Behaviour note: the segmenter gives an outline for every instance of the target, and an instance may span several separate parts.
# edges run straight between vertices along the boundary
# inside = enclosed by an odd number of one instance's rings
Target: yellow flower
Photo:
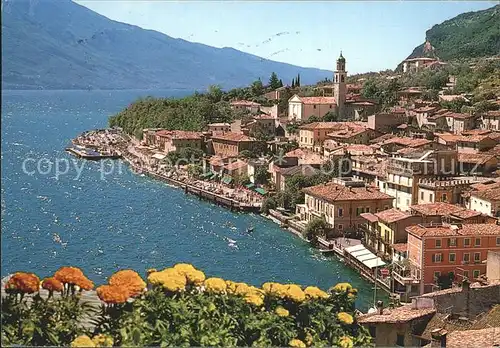
[[[283,298],[286,296],[287,292],[287,287],[284,285],[277,283],[272,282],[268,282],[263,284],[262,288],[267,294],[278,297],[279,298]]]
[[[292,347],[301,348],[305,348],[306,346],[304,342],[298,339],[293,339],[289,342],[289,346]]]
[[[204,273],[202,271],[196,270],[192,270],[190,271],[186,271],[184,274],[187,279],[187,282],[190,284],[196,285],[200,285],[204,282],[205,278],[206,278]]]
[[[312,334],[308,332],[306,335],[305,340],[306,342],[305,343],[309,346],[311,346],[313,344],[314,340]]]
[[[351,290],[352,288],[352,286],[348,283],[339,283],[333,287],[333,291],[338,292],[347,292]]]
[[[185,276],[181,274],[176,270],[172,268],[167,268],[162,271],[149,274],[148,280],[151,284],[156,285],[162,286],[163,288],[172,292],[177,292],[185,289],[187,281]]]
[[[250,287],[245,283],[241,282],[239,283],[235,283],[234,285],[234,289],[233,293],[236,295],[240,295],[243,296],[247,295],[250,291]]]
[[[305,294],[300,287],[300,286],[293,284],[291,284],[286,286],[286,298],[287,298],[295,302],[303,302],[305,299]]]
[[[244,298],[246,302],[256,306],[259,307],[263,305],[263,300],[261,296],[254,294],[249,294],[244,297]]]
[[[95,345],[93,341],[87,336],[85,335],[80,335],[82,336],[78,336],[76,339],[72,341],[70,346],[73,347],[95,347]]]
[[[188,272],[192,271],[196,271],[196,268],[190,264],[182,263],[181,263],[174,265],[174,267],[172,267],[180,273],[185,275]]]
[[[348,336],[342,336],[341,338],[340,336],[338,343],[339,347],[344,348],[351,348],[353,347],[353,343],[352,339]]]
[[[349,313],[343,312],[341,312],[337,314],[337,317],[338,319],[341,323],[349,325],[353,323],[353,318]]]
[[[314,299],[325,299],[329,297],[329,295],[328,294],[317,287],[309,286],[304,291],[305,294],[307,298]]]
[[[353,293],[349,293],[348,296],[348,298],[352,300],[356,299],[356,294]]]
[[[219,278],[209,278],[205,280],[204,284],[207,290],[208,291],[212,293],[226,293],[227,286],[225,281],[223,279]]]
[[[284,308],[280,306],[278,306],[275,310],[276,314],[281,317],[288,317],[289,315],[289,311]]]
[[[93,337],[92,340],[96,347],[113,347],[113,339],[109,336],[102,334],[98,334],[98,335]]]

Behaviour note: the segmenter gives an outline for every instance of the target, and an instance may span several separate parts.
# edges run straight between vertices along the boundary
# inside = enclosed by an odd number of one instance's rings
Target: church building
[[[340,119],[347,120],[361,120],[372,114],[376,111],[377,104],[372,101],[362,99],[360,95],[349,93],[346,82],[347,78],[346,61],[341,52],[336,64],[336,69],[333,76],[333,84],[329,86],[323,86],[323,89],[329,88],[333,91],[330,95],[326,95],[315,97],[302,97],[296,94],[289,99],[288,118],[291,121],[303,122],[313,116],[321,118],[330,112],[337,113]]]

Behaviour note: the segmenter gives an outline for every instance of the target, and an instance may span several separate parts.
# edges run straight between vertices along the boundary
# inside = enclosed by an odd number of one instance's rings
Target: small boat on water
[[[251,226],[247,228],[246,231],[248,233],[252,233],[254,231],[254,227],[252,226]]]

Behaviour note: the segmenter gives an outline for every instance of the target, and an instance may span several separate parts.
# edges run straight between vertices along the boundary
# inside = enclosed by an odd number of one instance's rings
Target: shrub
[[[357,323],[354,313],[354,302],[358,291],[346,283],[339,284],[326,292],[316,287],[303,288],[295,284],[266,283],[260,288],[219,278],[206,278],[204,273],[188,264],[178,264],[173,267],[158,271],[154,269],[148,270],[147,289],[141,289],[145,283],[139,274],[131,270],[121,271],[110,277],[109,284],[98,286],[97,293],[103,302],[98,314],[80,299],[80,292],[71,291],[72,283],[62,283],[65,289],[64,296],[45,297],[35,293],[32,303],[19,294],[31,293],[32,287],[19,286],[19,291],[10,291],[2,305],[2,345],[112,346],[293,346],[297,347],[316,346],[370,346],[370,338],[366,330]],[[84,273],[72,272],[67,279],[80,282]],[[91,325],[84,325],[85,315],[95,317]]]

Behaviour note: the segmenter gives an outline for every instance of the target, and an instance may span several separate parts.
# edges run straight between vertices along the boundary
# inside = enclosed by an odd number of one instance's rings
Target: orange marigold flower
[[[83,278],[85,278],[84,274],[83,273],[79,268],[73,267],[62,267],[57,271],[55,272],[54,277],[58,280],[63,283],[76,284]]]
[[[115,286],[119,286],[127,288],[129,290],[130,296],[134,297],[140,295],[146,287],[146,284],[143,280],[138,273],[132,270],[121,270],[112,275],[109,280],[109,284]]]
[[[101,285],[96,290],[97,294],[100,300],[108,304],[118,304],[126,302],[130,296],[128,289],[123,287],[110,285]]]
[[[5,286],[6,292],[25,293],[29,294],[34,293],[38,291],[40,286],[40,279],[34,273],[17,272],[9,279]]]
[[[89,291],[92,290],[94,288],[94,284],[92,281],[85,277],[80,278],[82,279],[78,279],[76,285],[78,285],[82,291],[83,290]]]
[[[42,282],[42,288],[47,290],[51,292],[55,291],[59,292],[63,291],[64,286],[63,285],[60,281],[53,277],[48,277],[50,278],[45,278]]]

